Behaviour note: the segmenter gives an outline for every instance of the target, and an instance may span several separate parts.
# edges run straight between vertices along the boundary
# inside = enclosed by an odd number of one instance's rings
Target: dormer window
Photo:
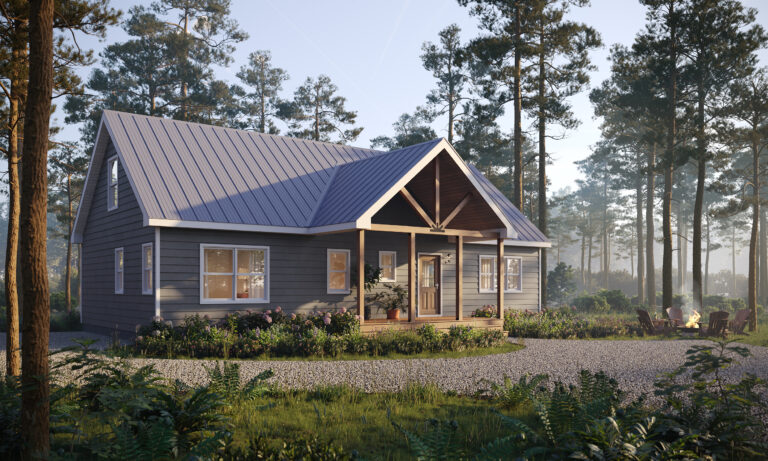
[[[108,188],[107,192],[108,210],[115,210],[118,206],[118,157],[116,156],[109,159],[108,164]]]

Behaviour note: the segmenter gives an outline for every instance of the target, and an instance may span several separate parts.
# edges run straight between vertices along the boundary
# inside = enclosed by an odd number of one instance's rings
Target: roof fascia
[[[149,218],[147,226],[176,228],[199,229],[213,230],[236,231],[268,233],[292,234],[303,235],[309,235],[356,230],[355,223],[351,222],[324,226],[308,227],[270,226],[246,224],[224,223],[201,221],[174,220],[166,219],[159,219]]]
[[[71,240],[74,244],[82,243],[82,234],[84,230],[85,223],[87,219],[95,192],[96,184],[98,180],[98,171],[94,173],[94,169],[99,169],[104,159],[108,139],[106,131],[103,130],[105,124],[104,115],[102,115],[96,137],[84,184],[83,192],[73,225]],[[93,166],[98,163],[98,167]]]

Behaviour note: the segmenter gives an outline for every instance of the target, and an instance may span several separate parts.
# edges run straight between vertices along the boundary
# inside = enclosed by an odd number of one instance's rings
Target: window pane
[[[347,252],[330,252],[330,270],[338,270],[345,271],[347,263]]]
[[[204,278],[204,297],[210,299],[232,299],[232,276],[224,275],[206,275]]]
[[[520,274],[520,266],[521,260],[517,258],[506,258],[506,273],[509,275],[515,275]]]
[[[118,292],[122,292],[123,290],[123,279],[122,272],[120,272],[115,274],[115,291]]]
[[[393,254],[391,253],[382,253],[381,256],[381,266],[383,267],[392,266],[393,264]]]
[[[144,287],[143,287],[146,292],[152,291],[152,273],[151,269],[147,269],[144,273]]]
[[[435,286],[435,261],[427,262],[422,264],[421,277],[421,286],[427,288]]]
[[[521,279],[520,275],[511,275],[506,277],[506,285],[505,290],[521,290]]]
[[[381,278],[385,280],[394,280],[395,278],[395,268],[393,267],[382,267]]]
[[[330,272],[329,275],[329,289],[334,290],[347,290],[346,281],[346,272]]]
[[[232,273],[233,267],[233,251],[225,249],[205,249],[205,272]],[[231,291],[230,296],[231,298]]]
[[[492,258],[481,258],[480,262],[481,266],[481,273],[486,274],[491,274],[493,273],[495,268],[494,265],[494,259]]]
[[[152,265],[152,247],[150,246],[145,246],[144,249],[144,268],[147,269],[151,269]]]
[[[265,271],[264,262],[264,250],[237,250],[237,257],[238,273],[262,273]]]
[[[123,256],[123,251],[120,251],[116,252],[116,267],[118,271],[122,271],[124,265]]]
[[[118,177],[118,163],[116,159],[110,163],[110,184],[112,184],[117,183]]]
[[[111,208],[114,208],[118,206],[118,191],[117,184],[115,184],[109,187],[109,195],[110,195],[109,199]]]
[[[264,276],[259,275],[255,276],[237,276],[237,298],[261,299],[265,298],[265,283]]]

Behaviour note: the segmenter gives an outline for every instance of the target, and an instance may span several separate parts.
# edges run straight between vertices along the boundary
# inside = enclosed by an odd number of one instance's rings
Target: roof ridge
[[[317,201],[316,205],[310,217],[307,222],[307,227],[311,227],[317,214],[321,208],[323,204],[324,200],[332,186],[336,176],[341,166],[346,164],[338,164],[333,166],[333,170],[327,182],[325,187]]]
[[[176,119],[129,112],[106,109],[102,112],[109,112],[117,114],[124,114],[129,116],[156,119],[169,122],[186,124],[191,125],[197,125],[202,127],[217,128],[258,135],[276,138],[290,139],[304,141],[319,144],[357,149],[375,153],[376,154],[389,153],[382,151],[376,149],[356,146],[336,143],[325,141],[319,141],[310,139],[300,138],[277,134],[263,133],[257,131],[235,128],[219,125],[208,124],[200,122],[179,120]]]

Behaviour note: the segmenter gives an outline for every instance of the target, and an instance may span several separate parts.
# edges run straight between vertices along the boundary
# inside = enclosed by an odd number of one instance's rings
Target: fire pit
[[[701,315],[696,311],[692,310],[687,322],[683,326],[679,326],[678,329],[679,332],[685,334],[695,334],[700,331],[700,327],[699,320],[701,319]]]
[[[700,329],[698,326],[693,327],[689,326],[678,327],[678,331],[682,333],[686,333],[693,334],[698,333]]]

